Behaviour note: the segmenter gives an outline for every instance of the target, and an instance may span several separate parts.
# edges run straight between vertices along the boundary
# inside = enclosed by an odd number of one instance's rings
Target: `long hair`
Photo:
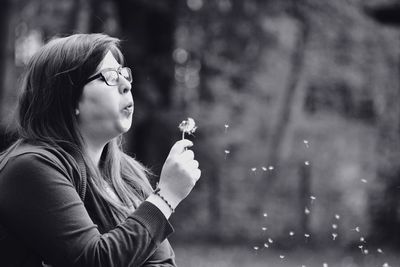
[[[124,60],[119,48],[119,40],[103,34],[76,34],[66,37],[53,39],[41,48],[29,61],[22,85],[22,92],[19,99],[18,111],[17,130],[20,139],[41,141],[56,146],[66,144],[80,149],[88,168],[94,189],[109,205],[115,218],[120,221],[126,218],[132,208],[137,206],[151,191],[151,187],[147,177],[149,173],[143,165],[123,152],[121,144],[121,136],[113,139],[104,148],[99,166],[95,166],[84,152],[83,138],[79,131],[77,118],[75,114],[75,109],[81,96],[84,84],[88,77],[94,73],[109,50],[121,65]],[[109,185],[113,188],[120,200],[113,199],[107,192]]]

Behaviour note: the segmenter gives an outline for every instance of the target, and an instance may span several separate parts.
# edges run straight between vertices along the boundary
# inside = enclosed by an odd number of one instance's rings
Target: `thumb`
[[[180,154],[184,151],[186,147],[190,147],[193,146],[193,142],[187,139],[182,139],[184,140],[177,141],[172,147],[170,151],[169,156]]]

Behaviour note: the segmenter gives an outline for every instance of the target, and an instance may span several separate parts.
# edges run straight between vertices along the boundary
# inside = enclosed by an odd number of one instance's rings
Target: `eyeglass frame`
[[[129,83],[132,83],[133,80],[132,73],[131,69],[128,67],[119,67],[118,69],[112,68],[106,68],[100,71],[99,73],[92,76],[87,79],[85,83],[86,84],[90,82],[99,78],[102,78],[107,85],[110,86],[114,86],[118,84],[120,76],[121,76],[126,79]],[[102,74],[109,71],[114,71],[117,73],[118,77],[116,83],[117,84],[109,84],[104,74]],[[122,69],[124,69],[128,71],[129,75],[129,77],[125,77],[121,72]]]

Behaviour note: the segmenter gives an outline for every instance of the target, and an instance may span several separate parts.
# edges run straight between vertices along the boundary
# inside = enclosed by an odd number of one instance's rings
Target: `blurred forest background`
[[[181,137],[177,125],[188,117],[194,118],[199,127],[193,138],[194,149],[202,170],[202,178],[190,196],[181,205],[172,219],[176,232],[171,238],[180,266],[392,266],[400,266],[400,259],[396,252],[400,244],[400,42],[399,38],[400,2],[393,0],[174,0],[1,0],[0,28],[2,39],[0,43],[0,115],[1,148],[6,147],[12,139],[5,132],[13,128],[12,111],[15,107],[20,77],[29,58],[44,43],[52,38],[73,33],[103,32],[122,39],[122,49],[134,74],[133,91],[136,106],[133,127],[126,136],[126,149],[155,172],[159,173],[171,145]]]

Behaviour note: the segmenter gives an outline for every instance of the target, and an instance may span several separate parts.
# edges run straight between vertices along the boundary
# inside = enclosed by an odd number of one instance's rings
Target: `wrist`
[[[161,191],[160,187],[157,187],[154,191],[153,193],[158,196],[161,200],[165,202],[165,203],[169,208],[172,214],[173,212],[174,214],[176,205],[171,204],[173,203],[172,200],[164,195],[165,191],[161,192]]]

